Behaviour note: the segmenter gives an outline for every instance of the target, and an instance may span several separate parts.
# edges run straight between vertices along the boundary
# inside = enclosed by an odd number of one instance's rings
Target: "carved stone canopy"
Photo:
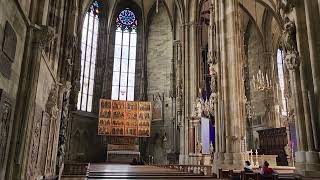
[[[196,100],[194,104],[193,116],[196,117],[201,117],[202,113],[202,104],[203,104],[202,100],[198,97],[197,99],[196,97]]]
[[[211,65],[217,64],[217,59],[216,52],[214,51],[209,50],[207,55],[208,57],[208,64],[210,65],[213,64]]]

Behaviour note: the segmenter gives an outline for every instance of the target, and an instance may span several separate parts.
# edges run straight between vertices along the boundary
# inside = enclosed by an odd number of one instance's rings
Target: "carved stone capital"
[[[282,14],[287,14],[291,12],[292,12],[292,11],[296,4],[296,0],[278,0],[278,11],[284,13]]]
[[[51,42],[55,39],[56,35],[55,36],[55,31],[52,27],[42,25],[44,26],[40,26],[40,28],[35,28],[35,42],[33,42],[37,44],[41,47],[39,48],[44,48],[48,47]]]
[[[286,54],[285,57],[285,61],[286,65],[289,70],[295,70],[299,69],[301,59],[300,58],[297,53],[293,53],[291,54]]]

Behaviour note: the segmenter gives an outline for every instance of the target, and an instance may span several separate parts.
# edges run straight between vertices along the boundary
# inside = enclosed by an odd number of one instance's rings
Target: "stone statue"
[[[65,148],[67,136],[67,126],[69,118],[69,100],[70,96],[71,88],[72,87],[70,82],[67,82],[64,89],[64,95],[62,105],[61,119],[59,135],[58,147],[57,160],[56,165],[58,170],[59,169],[60,169],[63,163],[64,159],[65,152]]]
[[[295,22],[290,20],[288,17],[285,17],[284,20],[284,29],[282,34],[281,43],[285,53],[285,61],[288,68],[288,69],[292,70],[299,66],[300,61],[299,59],[299,55],[297,46],[296,33],[296,29]]]
[[[46,112],[51,116],[49,117],[55,116],[58,111],[57,103],[58,99],[58,85],[53,85],[52,89],[50,91],[46,105]]]
[[[210,143],[209,151],[210,149],[210,154],[213,154],[214,152],[214,147],[212,141]]]
[[[210,63],[209,71],[210,77],[211,75],[211,80],[210,87],[212,92],[217,92],[217,73],[214,68],[212,63],[211,65]]]
[[[295,6],[296,3],[295,0],[278,0],[277,4],[278,6],[278,10],[280,13],[281,9],[283,14],[287,14],[291,12]]]
[[[176,86],[177,90],[176,89],[177,93],[177,102],[179,106],[177,107],[180,108],[182,109],[183,103],[183,98],[184,94],[182,85],[182,81],[180,79],[177,84],[177,88]]]
[[[285,51],[288,54],[294,53],[298,51],[297,48],[296,33],[296,29],[295,22],[290,20],[288,17],[285,17],[284,20],[284,28],[282,36],[282,44]]]
[[[196,117],[201,117],[202,113],[202,102],[201,98],[197,97],[195,102],[194,105],[194,109],[193,116]]]
[[[290,143],[288,143],[284,148],[284,150],[287,156],[291,157],[291,150]]]
[[[197,142],[196,145],[196,152],[197,154],[201,154],[202,152],[202,143]]]

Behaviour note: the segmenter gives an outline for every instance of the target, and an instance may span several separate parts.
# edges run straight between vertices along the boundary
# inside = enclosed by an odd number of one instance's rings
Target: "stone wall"
[[[96,116],[90,113],[84,112],[73,112],[71,120],[68,126],[69,135],[67,139],[68,144],[67,151],[67,162],[105,162],[106,158],[106,145],[102,142],[103,138],[97,134],[98,121]]]
[[[31,146],[28,159],[28,170],[26,173],[29,178],[34,178],[39,177],[44,175],[51,176],[55,174],[55,170],[58,139],[59,138],[58,133],[60,122],[60,118],[57,117],[60,111],[56,109],[50,112],[48,107],[50,103],[53,103],[51,98],[58,95],[58,86],[55,86],[55,77],[50,73],[51,69],[48,65],[47,59],[43,56],[41,58],[40,69],[35,102],[35,106],[34,117],[32,125],[30,128],[31,130]],[[58,108],[57,106],[53,108]]]
[[[0,132],[4,133],[2,137],[0,142],[2,145],[0,151],[4,159],[1,158],[2,164],[0,167],[0,179],[3,179],[6,170],[6,166],[8,159],[9,148],[13,118],[13,114],[15,107],[20,75],[21,66],[23,58],[24,49],[24,45],[25,41],[27,28],[25,23],[23,19],[23,14],[19,13],[18,7],[16,5],[13,1],[0,1],[0,66],[4,67],[4,62],[10,58],[9,63],[11,67],[6,70],[10,71],[10,76],[6,76],[0,71],[0,89],[5,93],[8,98],[10,102],[10,117],[5,121],[1,117],[0,124]],[[16,39],[16,44],[10,44],[5,47],[3,40],[13,38],[11,37],[5,36],[5,30],[6,24],[12,27],[12,32]],[[13,57],[9,57],[5,54],[4,49],[6,48],[11,49],[15,49],[15,52],[13,52]],[[0,107],[0,118],[3,112]],[[3,94],[0,95],[0,100],[3,99]],[[9,128],[6,130],[2,129],[5,127]]]
[[[173,36],[171,28],[170,20],[164,5],[160,5],[158,13],[156,13],[151,16],[150,25],[148,28],[147,64],[147,89],[148,101],[153,101],[154,98],[160,95],[163,105],[163,117],[156,122],[152,123],[149,149],[149,153],[154,156],[154,163],[167,163],[166,156],[173,148],[173,126],[172,122],[174,116],[172,100],[169,96],[170,96],[171,81],[170,76],[172,73],[173,40]]]

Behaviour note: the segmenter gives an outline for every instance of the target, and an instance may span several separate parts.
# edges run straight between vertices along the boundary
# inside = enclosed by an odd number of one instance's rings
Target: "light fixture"
[[[271,80],[269,78],[267,73],[263,73],[260,68],[260,67],[259,65],[259,69],[256,75],[253,75],[252,80],[253,89],[256,91],[260,91],[271,90],[272,86],[271,84]]]
[[[159,9],[159,0],[156,0],[156,13],[158,13]]]

